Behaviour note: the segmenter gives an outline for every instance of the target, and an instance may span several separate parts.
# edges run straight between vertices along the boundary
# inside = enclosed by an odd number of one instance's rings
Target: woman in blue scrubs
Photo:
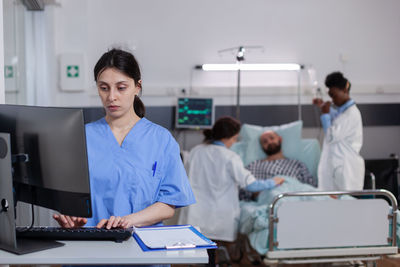
[[[145,108],[138,95],[142,88],[142,83],[139,65],[133,55],[123,50],[113,49],[104,54],[95,65],[94,76],[101,100],[106,112],[106,116],[97,121],[86,125],[87,146],[92,200],[93,217],[89,219],[58,215],[53,215],[62,227],[79,227],[85,225],[110,228],[121,227],[144,226],[158,224],[174,215],[175,208],[189,205],[195,202],[193,193],[180,157],[180,152],[178,144],[166,129],[149,121],[145,117]]]

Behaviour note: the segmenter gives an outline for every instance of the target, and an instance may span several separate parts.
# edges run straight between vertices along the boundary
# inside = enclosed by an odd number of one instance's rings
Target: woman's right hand
[[[325,114],[325,113],[329,113],[330,111],[331,102],[329,101],[324,102],[321,98],[314,98],[313,100],[313,104],[321,109],[321,112]]]
[[[328,114],[330,111],[331,102],[329,101],[325,102],[324,102],[320,108],[321,108],[321,112],[324,114]]]
[[[321,98],[314,98],[312,101],[312,103],[318,107],[321,107],[324,102]]]
[[[60,214],[54,214],[53,217],[59,224],[61,227],[66,228],[79,228],[83,226],[87,223],[87,219],[82,217],[69,216]]]
[[[276,185],[280,185],[286,180],[284,178],[280,177],[276,177],[274,178],[273,178]]]

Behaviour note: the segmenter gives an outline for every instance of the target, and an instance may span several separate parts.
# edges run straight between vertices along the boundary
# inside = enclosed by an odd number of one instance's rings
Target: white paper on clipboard
[[[134,230],[136,235],[139,237],[146,246],[152,249],[161,248],[186,248],[215,245],[216,244],[201,234],[197,231],[190,225],[183,225],[181,226],[174,226],[152,227],[135,228]]]

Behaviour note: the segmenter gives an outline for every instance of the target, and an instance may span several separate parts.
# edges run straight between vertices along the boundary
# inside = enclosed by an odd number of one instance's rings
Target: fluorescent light
[[[239,66],[238,64],[204,64],[201,66],[204,71],[237,71]]]
[[[241,63],[243,64],[204,64],[200,67],[205,71],[236,71],[240,69],[240,70],[247,71],[271,71],[298,70],[302,69],[300,64],[291,63],[271,64],[245,64]]]

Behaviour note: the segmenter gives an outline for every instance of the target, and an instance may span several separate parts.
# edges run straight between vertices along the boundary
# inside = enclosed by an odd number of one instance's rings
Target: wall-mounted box
[[[59,75],[60,89],[64,91],[76,92],[83,91],[85,87],[85,58],[83,53],[64,53],[59,56]]]

